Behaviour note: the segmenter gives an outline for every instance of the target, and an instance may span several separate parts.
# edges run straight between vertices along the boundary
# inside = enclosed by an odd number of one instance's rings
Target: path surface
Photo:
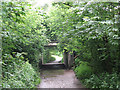
[[[78,88],[80,89],[78,90],[82,90],[79,88],[84,88],[83,87],[80,82],[76,79],[74,72],[71,70],[67,70],[61,69],[59,70],[46,70],[42,71],[41,76],[41,78],[42,80],[40,85],[38,85],[38,88]]]
[[[52,55],[52,57],[53,57],[57,60],[53,61],[51,62],[53,63],[57,63],[61,61],[62,59],[62,57],[56,55]]]

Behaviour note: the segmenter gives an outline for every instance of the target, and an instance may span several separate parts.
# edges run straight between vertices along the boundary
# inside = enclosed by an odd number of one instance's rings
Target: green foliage
[[[54,57],[50,57],[50,61],[55,61],[57,59]]]
[[[3,83],[3,87],[17,88],[33,88],[37,85],[39,84],[40,80],[39,75],[38,77],[37,73],[39,70],[39,63],[41,59],[42,55],[42,50],[44,49],[43,45],[47,43],[47,40],[45,35],[46,29],[42,24],[43,20],[43,16],[37,10],[30,9],[30,5],[31,6],[28,2],[20,2],[14,1],[8,2],[10,1],[5,2],[3,0],[1,4],[2,6],[2,34],[1,32],[2,38],[2,70],[3,74],[2,75]]]
[[[48,63],[52,61],[53,61],[57,60],[53,57],[52,58],[53,52],[52,51],[56,50],[53,48],[46,48],[46,50],[44,50],[44,56],[43,54],[44,63]]]
[[[3,75],[2,73],[4,83],[3,86],[8,87],[28,87],[26,86],[32,87],[39,82],[39,80],[34,82],[34,79],[37,78],[34,70],[38,68],[38,64],[41,60],[42,56],[42,52],[44,52],[44,46],[48,41],[53,40],[57,40],[59,43],[59,50],[62,51],[65,49],[72,52],[75,51],[77,59],[75,61],[75,67],[76,65],[75,71],[78,78],[84,80],[82,81],[88,80],[86,81],[88,87],[90,82],[90,87],[94,87],[91,84],[95,87],[101,87],[99,88],[105,87],[118,87],[119,82],[115,85],[114,83],[118,76],[113,75],[119,75],[120,59],[120,38],[119,12],[119,3],[111,2],[78,2],[80,1],[74,2],[61,2],[53,3],[48,13],[41,13],[41,11],[33,9],[29,6],[32,6],[26,2],[3,2],[1,3],[2,7],[2,35],[1,33],[2,39],[2,54],[3,62],[2,60],[3,66]],[[17,78],[18,74],[16,76],[17,68],[19,72],[19,69],[27,70],[31,77],[35,74],[33,81],[27,73],[28,72],[22,72],[26,76],[22,75],[22,80]],[[114,71],[119,74],[105,74],[105,83],[99,79],[96,75],[105,72],[110,73]],[[53,59],[50,54],[47,50],[44,54],[45,62],[49,61],[48,59],[54,60]],[[111,86],[109,85],[108,78],[113,78],[111,77],[115,77],[114,81]],[[91,76],[92,80],[86,79],[90,76],[94,68],[94,77]],[[26,62],[24,61],[28,61],[32,65],[34,69],[30,69],[31,66]],[[99,84],[99,81],[103,83],[103,84]],[[31,81],[28,84],[27,81]],[[47,5],[44,7],[46,9]],[[15,81],[17,83],[14,85]],[[93,83],[98,83],[98,84]]]
[[[25,7],[29,4],[26,2],[4,2],[2,3],[3,9],[3,14],[2,12],[3,22],[3,30],[2,34],[3,38],[3,55],[7,53],[16,52],[25,52],[28,54],[24,57],[27,58],[28,58],[31,64],[32,62],[35,67],[39,66],[34,64],[37,63],[38,63],[40,58],[39,56],[41,55],[43,48],[44,44],[47,42],[45,34],[46,29],[45,28],[41,23],[43,22],[43,17],[35,10],[36,11],[30,10],[25,10]]]
[[[54,36],[55,34],[59,43],[59,48],[61,51],[65,49],[68,51],[75,51],[77,59],[75,61],[75,67],[76,75],[81,79],[83,78],[84,82],[86,78],[88,78],[91,73],[92,72],[90,66],[94,71],[95,76],[96,74],[96,73],[101,75],[101,73],[106,72],[110,73],[115,71],[115,72],[119,73],[120,61],[120,43],[119,16],[119,7],[118,9],[119,3],[117,2],[82,2],[78,1],[76,2],[68,2],[62,3],[64,2],[53,3],[53,7],[51,8],[46,21],[48,23],[51,33],[52,31]],[[90,65],[81,65],[81,61],[90,63],[88,64]],[[88,71],[85,78],[83,73],[81,72],[85,73],[85,71]],[[92,82],[96,83],[96,80]],[[111,85],[107,86],[110,87],[110,86]],[[117,86],[118,85],[114,86],[117,87]]]
[[[3,64],[3,69],[4,73],[3,71],[2,84],[3,82],[2,87],[5,88],[24,88],[22,87],[27,88],[33,88],[40,83],[40,79],[39,74],[36,73],[36,72],[31,65],[31,64],[28,63],[30,62],[25,62],[23,61],[24,57],[20,54],[22,53],[17,53],[16,57],[12,57],[12,56],[8,54],[5,56],[4,57],[5,62]]]
[[[79,80],[80,79],[85,79],[90,77],[90,76],[93,72],[91,67],[87,65],[89,64],[87,62],[83,62],[81,61],[79,66],[75,68],[75,72]]]
[[[56,55],[62,57],[62,52],[59,51],[58,48],[54,48],[56,49],[51,49],[50,53],[53,55]]]
[[[80,61],[81,60],[86,61],[91,63],[91,67],[92,66],[95,68],[97,68],[96,72],[100,72],[104,71],[111,72],[110,70],[113,70],[115,66],[116,70],[118,66],[117,62],[118,63],[120,63],[118,60],[119,60],[119,37],[118,33],[119,33],[117,24],[118,22],[117,23],[118,8],[117,10],[118,3],[100,2],[93,3],[95,2],[88,3],[82,2],[84,3],[76,2],[72,2],[74,3],[67,4],[70,8],[63,8],[67,5],[64,3],[56,3],[52,8],[50,14],[49,12],[48,24],[53,32],[58,36],[57,39],[60,43],[59,45],[60,49],[67,49],[67,51],[75,51],[78,53]],[[116,65],[114,64],[115,62],[116,64]],[[103,65],[103,67],[100,66]],[[56,30],[55,32],[53,31]]]
[[[91,77],[87,79],[86,78],[84,82],[87,87],[90,88],[88,87],[93,88],[97,88],[110,89],[108,88],[116,89],[120,88],[120,78],[118,74],[116,73],[111,74],[107,73],[102,73],[98,75],[96,75],[94,74],[90,76]]]

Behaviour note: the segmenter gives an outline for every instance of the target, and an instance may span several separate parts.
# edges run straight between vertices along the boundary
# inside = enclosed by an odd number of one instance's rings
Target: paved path
[[[79,88],[79,90],[84,90],[82,89],[83,87],[79,81],[80,80],[77,80],[73,71],[71,70],[66,70],[62,69],[60,70],[46,70],[42,71],[41,76],[41,78],[42,80],[40,85],[38,85],[38,88]]]

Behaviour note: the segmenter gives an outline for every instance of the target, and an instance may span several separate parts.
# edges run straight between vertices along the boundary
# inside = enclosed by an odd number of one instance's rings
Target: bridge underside
[[[59,63],[45,63],[47,64],[42,64],[42,67],[40,68],[45,69],[66,69],[65,64]]]

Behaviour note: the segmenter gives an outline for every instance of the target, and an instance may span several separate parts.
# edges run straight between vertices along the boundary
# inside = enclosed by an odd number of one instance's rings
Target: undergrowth
[[[4,56],[5,62],[3,64],[3,69],[4,73],[3,71],[2,83],[2,87],[5,88],[24,88],[22,87],[27,88],[35,88],[37,84],[38,85],[40,82],[40,77],[38,73],[34,70],[31,64],[30,65],[28,61],[26,61],[26,62],[21,59],[24,59],[24,57],[20,55],[21,56],[13,57],[11,55],[7,54],[8,55]]]

